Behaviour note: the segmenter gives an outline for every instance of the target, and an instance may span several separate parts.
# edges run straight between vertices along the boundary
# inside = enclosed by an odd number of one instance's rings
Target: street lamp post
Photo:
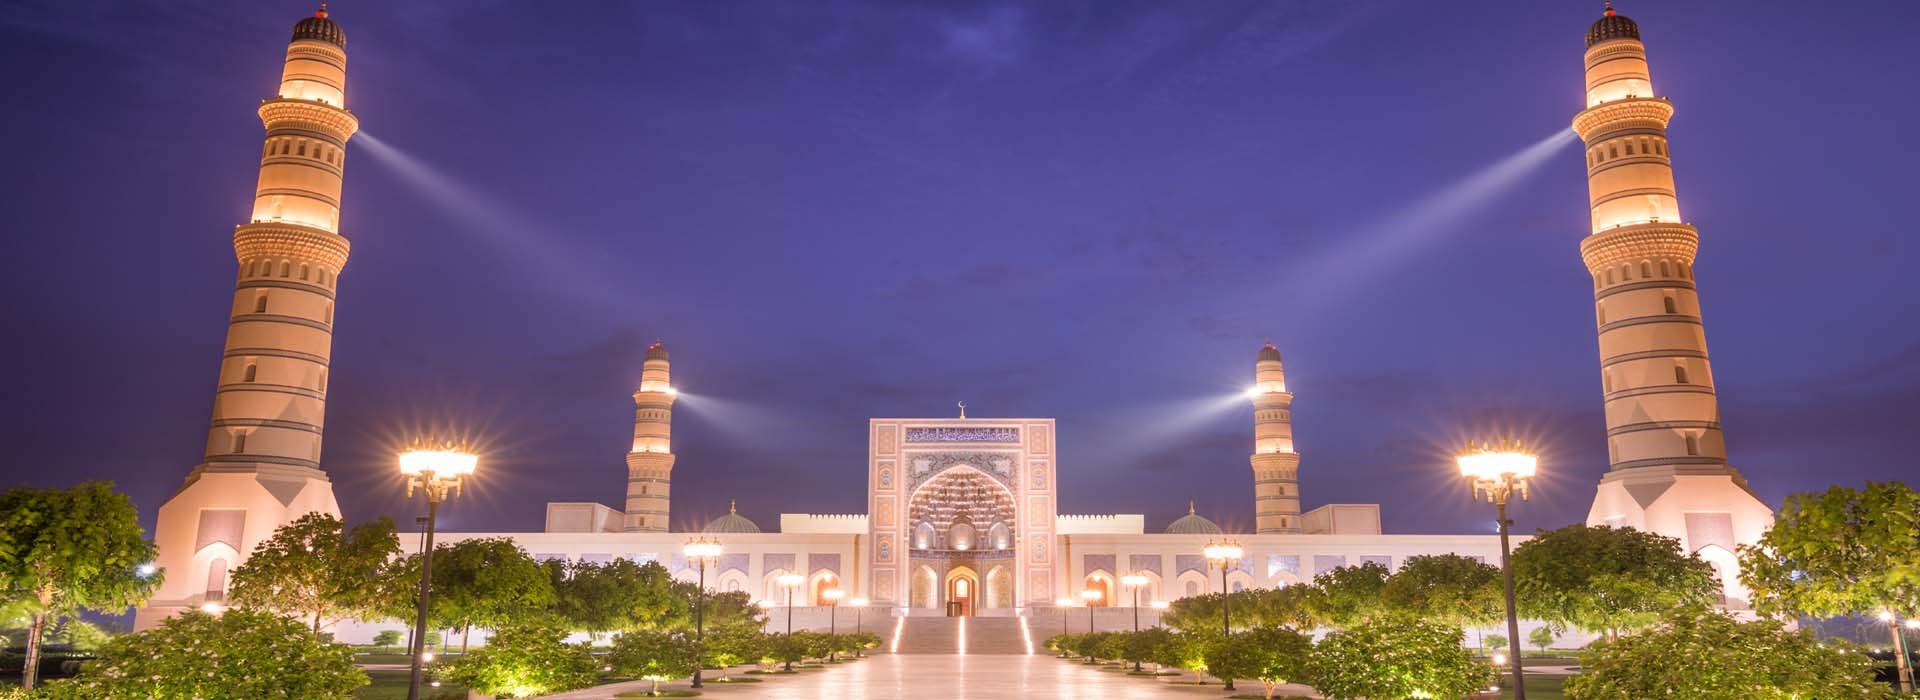
[[[1056,600],[1056,608],[1060,610],[1060,614],[1062,619],[1062,635],[1063,637],[1069,634],[1069,626],[1070,608],[1074,606],[1075,602],[1072,598],[1060,598]],[[1068,650],[1062,649],[1062,656],[1066,658]]]
[[[864,607],[868,606],[868,599],[860,597],[849,600],[849,604],[856,609],[855,651],[855,658],[861,658],[862,654],[861,643],[859,639],[862,631],[861,626]]]
[[[793,613],[793,592],[804,579],[801,575],[789,573],[781,575],[776,579],[777,583],[785,589],[786,593],[787,622],[786,629],[787,642],[791,644],[793,631],[792,627]],[[792,671],[792,660],[788,659],[784,665],[784,670]]]
[[[1149,581],[1146,576],[1135,573],[1122,577],[1121,582],[1132,591],[1133,630],[1135,634],[1139,632],[1140,591]],[[1134,669],[1137,673],[1142,670],[1140,661],[1136,659]]]
[[[1095,603],[1101,600],[1103,596],[1101,590],[1089,588],[1084,590],[1080,593],[1080,597],[1084,600],[1089,613],[1089,634],[1094,633],[1094,611]]]
[[[828,601],[830,609],[830,639],[837,636],[837,609],[839,602],[844,596],[845,592],[839,588],[832,588],[821,592],[822,597]],[[829,646],[829,653],[828,662],[836,661],[836,646]]]
[[[696,596],[695,620],[696,624],[696,646],[704,640],[704,617],[705,572],[710,565],[716,565],[723,551],[722,545],[716,541],[710,541],[703,538],[698,538],[687,543],[682,550],[688,561],[698,564],[699,580]],[[696,663],[696,669],[692,677],[691,686],[695,688],[703,687],[702,670],[703,663]]]
[[[1458,455],[1457,463],[1461,473],[1469,482],[1476,500],[1485,500],[1496,505],[1501,549],[1501,565],[1504,583],[1510,666],[1515,700],[1526,700],[1523,678],[1513,569],[1510,559],[1510,520],[1507,513],[1508,504],[1515,494],[1523,501],[1529,498],[1530,480],[1537,472],[1538,458],[1518,444],[1504,440],[1498,445],[1484,444],[1477,448],[1471,448]]]
[[[473,474],[477,465],[477,456],[461,447],[449,444],[437,447],[420,447],[407,450],[399,455],[399,470],[407,482],[407,497],[411,497],[416,487],[424,492],[428,503],[426,527],[421,553],[422,567],[418,590],[415,631],[411,646],[408,700],[419,700],[423,675],[425,629],[429,611],[431,564],[438,505],[451,491],[457,496],[465,478]]]
[[[1228,571],[1237,566],[1244,553],[1240,545],[1230,540],[1221,540],[1208,543],[1203,549],[1203,554],[1209,563],[1220,570],[1221,574],[1223,637],[1231,637],[1230,613],[1229,609],[1230,601],[1228,586]],[[1232,677],[1223,678],[1224,683],[1223,690],[1231,691],[1235,689]]]
[[[1904,632],[1898,616],[1890,610],[1882,610],[1877,616],[1879,620],[1887,624],[1892,635],[1893,642],[1892,651],[1895,658],[1896,680],[1902,691],[1911,691],[1915,684],[1914,672],[1909,657]],[[1907,619],[1904,626],[1908,628],[1920,629],[1920,620]]]

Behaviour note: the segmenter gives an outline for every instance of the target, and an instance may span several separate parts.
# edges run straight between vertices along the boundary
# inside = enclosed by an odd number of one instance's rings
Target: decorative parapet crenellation
[[[310,260],[335,270],[343,269],[350,253],[350,241],[343,236],[316,228],[283,222],[257,222],[237,226],[234,236],[234,246],[237,259],[242,262],[264,258]]]
[[[1611,266],[1642,260],[1672,259],[1685,264],[1692,264],[1698,247],[1698,233],[1691,225],[1675,222],[1653,222],[1622,226],[1590,235],[1581,242],[1581,254],[1591,274],[1597,274]]]

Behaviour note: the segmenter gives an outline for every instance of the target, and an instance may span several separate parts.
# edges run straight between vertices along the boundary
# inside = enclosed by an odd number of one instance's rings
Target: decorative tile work
[[[874,588],[871,594],[876,601],[891,602],[895,600],[896,581],[894,570],[880,570],[874,572]]]
[[[597,553],[581,554],[578,561],[583,563],[602,564],[610,563],[614,558],[612,554]]]
[[[630,554],[625,557],[636,564],[641,565],[652,562],[658,562],[659,555],[655,553],[636,553]]]
[[[1301,576],[1301,563],[1299,555],[1275,555],[1268,555],[1267,574],[1270,578],[1282,572],[1290,574],[1297,578]]]
[[[748,573],[750,564],[750,555],[743,553],[735,553],[731,554],[722,554],[717,568],[720,573],[725,573],[731,571],[737,571],[743,574]]]
[[[1361,564],[1370,563],[1376,563],[1390,571],[1394,571],[1392,557],[1383,555],[1364,555],[1360,557]]]
[[[907,428],[905,435],[907,443],[1017,443],[1021,440],[1019,430],[1015,428],[997,427],[923,427],[925,428]]]
[[[1730,553],[1737,552],[1732,530],[1731,516],[1727,513],[1685,513],[1685,523],[1687,539],[1686,546],[1693,552],[1697,552],[1704,547],[1718,545]]]
[[[1191,571],[1207,573],[1207,565],[1204,556],[1196,554],[1176,554],[1175,559],[1175,576]]]
[[[1245,573],[1252,577],[1254,570],[1253,557],[1243,557],[1237,561],[1235,570]]]
[[[200,511],[195,550],[196,554],[212,543],[223,543],[239,552],[243,538],[246,510],[207,509]]]
[[[1314,555],[1313,559],[1315,576],[1346,565],[1346,557],[1343,555]]]
[[[676,573],[687,571],[691,571],[693,568],[688,561],[684,554],[678,553],[670,554],[670,560],[669,571]]]
[[[907,488],[910,492],[926,481],[955,466],[965,465],[973,468],[1011,488],[1015,485],[1013,471],[1015,462],[1020,455],[1012,452],[931,452],[911,454],[908,459],[910,475]]]
[[[762,564],[763,572],[770,573],[776,569],[797,573],[795,567],[796,555],[792,553],[768,553],[762,555]]]
[[[1134,554],[1129,556],[1128,574],[1140,572],[1149,572],[1155,575],[1164,577],[1163,567],[1165,558],[1161,555],[1152,555]]]
[[[1104,571],[1111,575],[1117,575],[1116,568],[1116,556],[1112,554],[1086,554],[1083,559],[1083,574],[1090,574],[1096,571]]]
[[[898,450],[896,426],[878,426],[876,440],[876,450],[879,455],[892,455]]]
[[[838,576],[840,569],[840,553],[810,553],[808,557],[808,569],[807,574],[811,575],[826,569]]]

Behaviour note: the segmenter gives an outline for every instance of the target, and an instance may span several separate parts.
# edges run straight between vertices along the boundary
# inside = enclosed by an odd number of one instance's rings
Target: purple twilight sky
[[[1448,451],[1466,437],[1515,432],[1542,446],[1548,475],[1516,515],[1523,530],[1581,520],[1606,462],[1590,289],[1576,248],[1587,227],[1584,168],[1567,126],[1582,102],[1581,41],[1601,2],[566,2],[341,2],[331,8],[349,38],[349,104],[364,124],[350,149],[342,232],[354,241],[338,307],[325,461],[348,517],[412,516],[393,475],[392,448],[419,429],[460,429],[486,444],[483,479],[443,514],[449,530],[538,530],[547,500],[619,502],[643,347],[662,337],[676,359],[674,525],[695,528],[733,499],[765,528],[783,512],[862,512],[867,417],[973,415],[1059,418],[1063,513],[1145,512],[1156,530],[1192,501],[1231,530],[1251,528],[1251,408],[1237,398],[1267,337],[1285,352],[1307,503],[1381,502],[1389,532],[1483,532],[1493,519],[1450,475]],[[148,519],[201,455],[235,268],[228,232],[248,215],[262,131],[253,106],[274,91],[289,27],[313,8],[301,2],[191,3],[0,2],[0,57],[8,68],[0,197],[10,248],[0,287],[5,335],[4,485],[114,479]],[[1910,218],[1920,77],[1911,51],[1920,2],[1625,2],[1648,42],[1657,90],[1678,104],[1672,135],[1682,207],[1704,236],[1698,275],[1732,459],[1771,504],[1792,491],[1911,475],[1920,444],[1920,251]]]

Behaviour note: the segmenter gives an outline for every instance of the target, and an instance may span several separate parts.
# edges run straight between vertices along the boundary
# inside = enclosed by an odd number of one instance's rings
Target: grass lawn
[[[398,671],[367,671],[372,685],[363,687],[355,693],[356,700],[405,700],[411,672],[403,670]],[[423,688],[423,693],[431,700],[439,700],[443,698],[450,700],[465,700],[467,692],[464,687],[443,684],[441,688]]]
[[[1565,700],[1563,688],[1567,676],[1552,676],[1528,675],[1524,677],[1529,700]],[[1513,692],[1509,689],[1503,691],[1502,698],[1513,698]]]

